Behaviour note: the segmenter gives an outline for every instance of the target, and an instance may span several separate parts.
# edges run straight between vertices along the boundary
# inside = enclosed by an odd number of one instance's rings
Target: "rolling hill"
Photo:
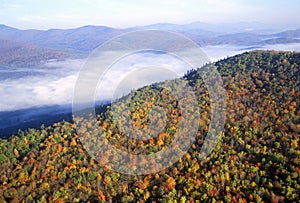
[[[44,63],[51,59],[60,60],[62,59],[74,57],[72,54],[64,52],[58,51],[48,48],[44,48],[31,44],[24,43],[7,40],[4,40],[0,39],[0,67],[20,67],[24,66],[27,67],[39,65],[39,64]]]
[[[300,198],[300,101],[300,53],[294,52],[252,51],[228,58],[187,73],[184,78],[192,87],[197,97],[200,116],[198,120],[199,126],[195,141],[185,155],[172,166],[155,174],[141,175],[125,175],[111,170],[98,164],[89,154],[92,149],[84,148],[75,129],[76,125],[68,122],[59,122],[47,127],[43,126],[39,129],[29,129],[9,138],[0,140],[0,202],[76,202],[199,202],[298,202]],[[155,153],[165,148],[176,138],[182,115],[177,103],[168,90],[161,88],[158,83],[140,89],[115,103],[115,109],[124,107],[128,100],[131,104],[127,114],[131,117],[136,127],[146,127],[148,122],[149,109],[156,105],[165,110],[167,118],[164,131],[154,138],[140,141],[130,139],[117,128],[119,120],[113,119],[110,106],[98,114],[98,124],[103,131],[106,138],[117,148],[134,154]],[[222,77],[226,95],[226,118],[223,132],[217,145],[205,159],[199,159],[199,153],[207,136],[213,106],[207,89],[201,77],[201,70],[217,70]],[[97,129],[79,128],[87,142],[93,143],[90,147],[94,148],[99,145],[97,137],[99,133]],[[156,127],[163,127],[164,123],[157,118]],[[102,159],[114,160],[114,155]],[[146,164],[148,160],[139,160]]]
[[[84,53],[89,52],[94,49],[102,43],[107,40],[124,32],[120,30],[108,27],[100,26],[86,26],[78,28],[72,29],[52,29],[44,31],[45,30],[22,30],[3,25],[0,28],[0,39],[4,39],[24,43],[33,44],[40,47],[49,48],[56,50],[73,53]]]
[[[62,52],[66,52],[78,55],[79,56],[86,56],[97,47],[106,41],[121,34],[132,31],[150,29],[162,30],[180,33],[190,38],[202,46],[211,45],[233,44],[236,45],[261,45],[268,44],[268,40],[273,40],[269,42],[273,45],[275,38],[284,38],[289,39],[284,41],[283,40],[277,42],[279,43],[285,43],[298,42],[299,34],[299,29],[276,33],[276,31],[268,32],[261,30],[264,26],[258,23],[217,24],[211,24],[197,22],[193,23],[180,25],[167,23],[161,23],[150,25],[120,29],[102,26],[94,26],[90,25],[72,29],[60,29],[38,30],[21,30],[4,25],[0,25],[0,39],[30,44],[45,48],[50,48]]]
[[[103,26],[95,26],[89,25],[77,28],[69,29],[29,30],[22,30],[4,25],[0,25],[0,52],[1,56],[0,67],[18,67],[38,65],[50,59],[54,59],[58,60],[62,59],[87,57],[93,50],[108,40],[121,34],[133,31],[149,29],[152,30],[154,29],[174,32],[182,34],[193,40],[201,46],[207,46],[230,45],[254,47],[259,47],[267,45],[281,44],[300,43],[299,29],[279,32],[265,30],[263,25],[258,23],[217,24],[211,24],[197,22],[193,23],[180,25],[168,23],[164,23],[120,29]]]

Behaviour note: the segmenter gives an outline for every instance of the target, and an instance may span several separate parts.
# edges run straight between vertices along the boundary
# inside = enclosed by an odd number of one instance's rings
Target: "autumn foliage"
[[[84,148],[75,129],[75,124],[64,122],[56,123],[49,127],[43,126],[39,129],[29,129],[7,139],[0,139],[0,202],[193,202],[299,202],[300,196],[300,100],[300,53],[292,52],[255,51],[235,56],[206,66],[215,66],[221,74],[226,92],[226,121],[223,132],[217,145],[210,155],[203,160],[199,160],[199,154],[206,137],[211,117],[211,103],[208,91],[197,69],[190,71],[184,77],[192,87],[197,97],[200,114],[199,127],[195,141],[185,155],[172,166],[165,170],[154,174],[142,175],[126,175],[112,171],[101,165],[87,153],[90,149]],[[177,103],[171,92],[154,84],[140,89],[116,102],[115,108],[125,108],[123,100],[131,100],[126,113],[134,123],[130,126],[121,114],[119,119],[115,119],[110,108],[98,114],[98,124],[108,141],[117,148],[136,154],[144,154],[155,153],[172,143],[177,134],[182,115]],[[127,137],[119,128],[133,126],[147,129],[149,113],[153,106],[159,106],[164,109],[167,120],[164,124],[164,114],[155,114],[155,125],[164,129],[155,138],[140,140]],[[99,143],[96,135],[99,131],[88,127],[80,128],[81,134],[87,138],[87,146],[94,147]],[[102,157],[103,164],[116,158],[112,155],[108,157]],[[141,133],[128,128],[136,133]]]

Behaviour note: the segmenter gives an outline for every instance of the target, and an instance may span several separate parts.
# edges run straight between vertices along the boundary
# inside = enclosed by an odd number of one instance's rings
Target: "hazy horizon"
[[[46,2],[33,0],[21,0],[13,1],[3,0],[0,4],[1,13],[0,14],[1,19],[0,24],[3,24],[21,29],[39,29],[44,30],[58,28],[64,29],[80,27],[86,25],[99,25],[118,28],[125,28],[162,23],[187,24],[195,22],[200,22],[212,24],[217,24],[247,22],[258,22],[268,27],[265,28],[281,29],[285,28],[287,29],[300,28],[300,23],[298,20],[298,9],[300,6],[300,0],[293,0],[288,2],[267,0],[265,1],[251,0],[240,1],[230,0],[226,1],[218,0],[188,0],[183,2],[178,0],[166,1],[162,1],[154,0],[150,1],[146,0],[138,0],[125,1],[115,0],[111,1],[107,0],[72,0],[61,1],[55,0]]]
[[[36,30],[45,31],[54,29],[63,30],[71,29],[75,29],[88,26],[92,26],[107,27],[115,29],[128,29],[138,27],[150,26],[155,25],[180,25],[178,26],[197,24],[202,24],[208,26],[218,26],[223,25],[224,27],[229,26],[236,25],[234,26],[245,25],[254,25],[258,26],[256,28],[250,27],[245,29],[245,32],[250,32],[256,29],[263,30],[274,30],[274,33],[277,32],[283,31],[300,29],[300,24],[298,25],[275,25],[265,24],[260,22],[254,21],[253,22],[249,21],[240,21],[229,23],[230,22],[224,23],[211,23],[199,21],[194,21],[186,23],[167,22],[163,22],[157,21],[159,22],[155,22],[148,24],[142,24],[125,27],[120,27],[108,25],[98,24],[84,24],[76,26],[62,28],[64,27],[55,27],[41,28],[35,27],[25,28],[21,26],[16,26],[9,24],[1,23],[0,21],[0,25],[3,25],[9,27],[15,28],[21,30]]]

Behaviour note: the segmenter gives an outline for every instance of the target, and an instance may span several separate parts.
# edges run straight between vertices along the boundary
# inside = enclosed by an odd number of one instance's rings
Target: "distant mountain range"
[[[106,41],[118,35],[131,31],[150,29],[165,30],[180,33],[192,39],[201,46],[214,45],[223,45],[225,44],[249,46],[260,46],[268,44],[300,43],[300,29],[281,32],[275,32],[272,30],[265,29],[263,25],[258,23],[213,24],[196,22],[194,23],[181,25],[164,23],[120,29],[102,26],[84,26],[79,28],[69,29],[32,30],[22,30],[4,25],[0,25],[0,66],[11,66],[34,65],[49,59],[61,59],[69,57],[85,57],[94,49]]]

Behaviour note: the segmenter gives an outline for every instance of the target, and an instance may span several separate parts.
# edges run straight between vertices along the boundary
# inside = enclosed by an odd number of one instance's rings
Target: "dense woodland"
[[[66,52],[60,52],[53,49],[42,48],[35,45],[31,44],[22,43],[13,41],[0,39],[0,52],[1,56],[0,61],[0,67],[12,68],[13,67],[36,67],[34,66],[40,65],[48,61],[49,60],[55,59],[60,60],[67,58],[71,58],[73,56],[72,55]]]
[[[129,202],[266,202],[299,202],[300,198],[300,85],[300,53],[292,52],[254,51],[228,58],[207,66],[217,68],[222,77],[226,94],[226,118],[224,130],[216,147],[206,159],[200,161],[199,152],[205,139],[210,121],[211,106],[208,91],[200,75],[201,69],[189,71],[184,77],[192,87],[197,97],[200,114],[198,130],[195,141],[185,155],[172,166],[155,174],[141,175],[126,175],[112,171],[98,164],[96,160],[89,155],[81,143],[74,124],[66,122],[56,123],[49,127],[42,126],[38,129],[29,129],[9,138],[0,140],[0,202]],[[138,128],[147,126],[149,110],[157,104],[164,109],[168,118],[164,131],[155,138],[139,141],[127,137],[117,129],[119,120],[112,118],[112,109],[108,106],[106,111],[98,114],[98,123],[104,135],[115,147],[133,153],[154,153],[171,144],[178,129],[178,123],[182,116],[176,102],[167,90],[160,88],[155,84],[140,89],[116,103],[113,108],[122,108],[123,100],[129,100],[131,104],[127,113]],[[92,139],[99,132],[95,129],[81,128],[81,134]],[[163,125],[160,118],[156,118],[156,126]],[[91,140],[97,146],[97,139]]]

